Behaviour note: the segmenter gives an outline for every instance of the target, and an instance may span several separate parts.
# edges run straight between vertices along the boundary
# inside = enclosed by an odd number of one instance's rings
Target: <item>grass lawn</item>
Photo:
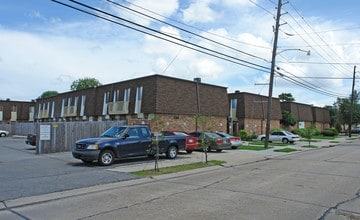
[[[237,149],[242,150],[253,150],[255,151],[266,150],[264,145],[262,142],[262,145],[243,145],[238,147]],[[268,147],[271,148],[273,147]]]
[[[305,145],[300,147],[307,148],[319,148],[317,146],[313,145]]]
[[[282,152],[287,153],[295,151],[298,151],[296,149],[290,148],[282,148],[280,149],[275,149],[274,152]]]
[[[172,173],[189,170],[207,167],[219,165],[226,163],[225,161],[215,160],[209,160],[207,164],[203,162],[194,163],[190,164],[179,165],[167,167],[159,168],[159,170],[157,171],[153,170],[155,169],[138,171],[131,172],[131,174],[138,175],[136,176],[148,177],[155,176],[159,175]]]

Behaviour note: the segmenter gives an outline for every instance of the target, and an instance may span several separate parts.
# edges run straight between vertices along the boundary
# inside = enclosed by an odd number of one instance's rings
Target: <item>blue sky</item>
[[[272,27],[275,23],[274,17],[277,1],[269,0],[206,0],[196,1],[164,0],[153,1],[139,0],[113,0],[117,3],[152,16],[167,23],[142,18],[106,1],[84,0],[79,1],[160,32],[228,56],[232,61],[221,59],[191,50],[184,46],[180,46],[82,13],[49,0],[3,0],[0,6],[0,98],[21,101],[29,101],[36,98],[46,91],[68,92],[72,82],[80,78],[93,77],[106,84],[154,74],[160,74],[190,80],[199,76],[203,82],[227,87],[229,92],[239,91],[268,95],[269,72],[273,39]],[[360,63],[360,26],[360,1],[314,1],[290,0],[288,4],[283,5],[276,63],[279,73],[275,78],[273,97],[283,93],[292,93],[297,102],[319,106],[332,105],[337,97],[345,97],[350,95],[354,64]],[[185,32],[167,25],[172,24],[186,30]],[[67,0],[58,0],[64,3],[79,6]],[[250,65],[255,64],[255,68],[245,67],[243,61]],[[308,56],[303,52],[310,51],[312,55]],[[359,85],[354,87],[359,91]]]

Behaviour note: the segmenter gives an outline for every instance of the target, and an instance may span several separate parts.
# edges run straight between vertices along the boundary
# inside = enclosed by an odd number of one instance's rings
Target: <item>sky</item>
[[[141,0],[79,0],[75,1],[63,0],[2,0],[0,6],[0,100],[29,101],[36,99],[45,91],[68,92],[73,81],[88,77],[97,79],[103,84],[107,84],[157,74],[188,80],[199,78],[204,83],[227,87],[228,94],[237,91],[268,96],[269,92],[270,71],[274,41],[274,28],[278,0],[159,0],[155,1]],[[354,66],[358,65],[354,75],[358,78],[360,68],[360,0],[341,1],[329,0],[291,0],[283,1],[275,61],[275,70],[273,89],[273,98],[282,93],[291,93],[296,102],[317,106],[333,105],[337,98],[346,98],[350,96],[352,89]],[[355,80],[355,90],[359,90],[359,81]]]

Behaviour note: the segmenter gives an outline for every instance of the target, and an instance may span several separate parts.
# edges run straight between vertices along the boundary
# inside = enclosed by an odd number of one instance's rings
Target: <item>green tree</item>
[[[308,141],[308,146],[310,146],[311,140],[316,134],[317,133],[317,129],[312,125],[313,126],[301,129],[299,129],[298,128],[297,133],[304,138],[306,138]]]
[[[205,154],[205,162],[207,165],[208,161],[208,151],[210,143],[211,140],[207,140],[206,141],[205,136],[203,132],[200,137],[201,139],[201,140],[199,144],[199,148],[202,149]],[[200,123],[201,126],[203,131],[205,132],[206,130],[206,128],[209,123],[208,119],[204,116],[197,114],[194,117],[194,118],[196,122],[196,129],[197,131]],[[211,128],[207,129],[210,130],[210,129]]]
[[[46,91],[44,92],[37,98],[41,99],[50,97],[58,95],[58,92],[56,91]]]
[[[295,101],[295,97],[294,99],[291,93],[283,93],[278,96],[280,100],[280,102],[284,102],[286,101],[291,102]]]
[[[282,119],[280,120],[281,124],[283,124],[285,126],[294,126],[297,122],[297,120],[293,117],[289,111],[284,110],[283,112],[282,110]]]
[[[101,85],[101,84],[97,79],[93,78],[85,77],[86,78],[79,79],[74,81],[71,86],[71,91],[75,91],[83,89],[96,87]]]
[[[325,106],[325,108],[329,110],[330,118],[330,127],[336,128],[339,132],[340,131],[341,131],[341,125],[340,122],[339,117],[340,117],[338,108],[334,106]],[[338,129],[340,128],[340,129],[339,131]]]
[[[344,130],[348,130],[347,129],[346,125],[350,124],[351,120],[351,124],[356,125],[360,123],[360,116],[359,93],[356,91],[354,91],[354,98],[353,102],[352,115],[351,112],[351,95],[347,98],[337,98],[337,100],[334,104],[334,108],[338,110],[338,114],[339,114],[338,118],[338,122],[342,125],[343,129]]]

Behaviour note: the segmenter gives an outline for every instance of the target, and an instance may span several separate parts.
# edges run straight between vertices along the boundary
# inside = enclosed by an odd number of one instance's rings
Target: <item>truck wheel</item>
[[[166,156],[167,154],[167,158],[172,159],[176,158],[178,150],[177,149],[175,146],[170,146],[167,151]]]
[[[263,137],[261,139],[262,142],[265,142],[265,139],[267,138]]]
[[[110,150],[105,150],[101,152],[99,156],[98,161],[102,166],[107,166],[111,165],[114,161],[114,153]]]
[[[186,150],[187,153],[190,154],[194,151],[192,150]]]
[[[283,138],[285,139],[282,139],[282,143],[285,144],[289,143],[288,139],[287,138]]]
[[[223,150],[221,149],[217,149],[216,152],[221,152]]]

